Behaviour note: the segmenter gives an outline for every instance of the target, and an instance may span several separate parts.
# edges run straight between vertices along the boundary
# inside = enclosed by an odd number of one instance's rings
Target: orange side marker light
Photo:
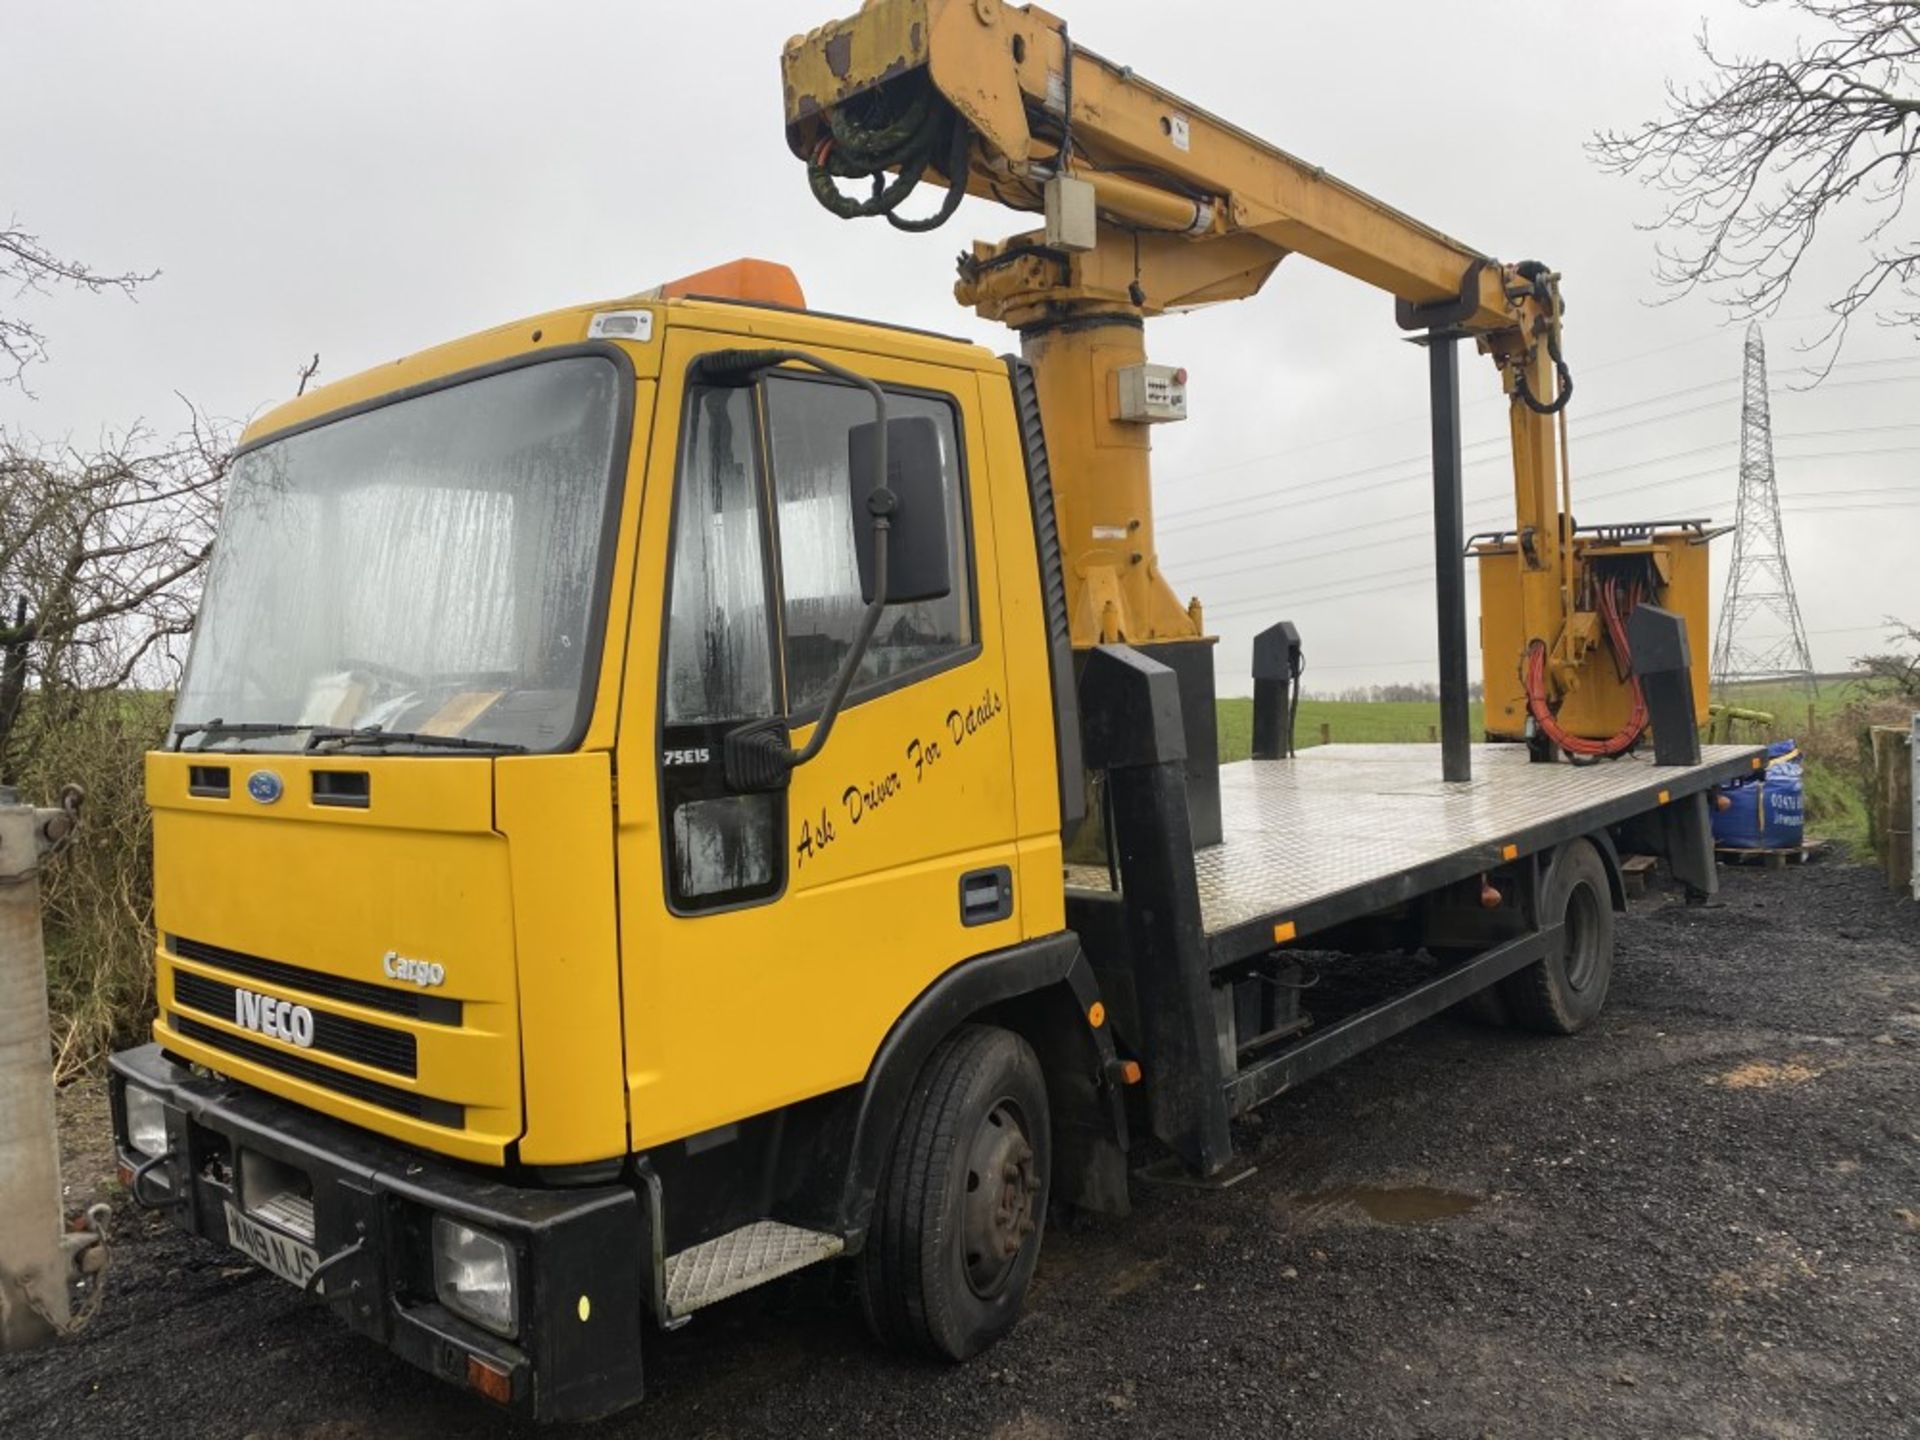
[[[512,1379],[510,1371],[477,1355],[470,1354],[467,1358],[467,1381],[470,1388],[490,1400],[502,1405],[510,1404],[512,1397]]]

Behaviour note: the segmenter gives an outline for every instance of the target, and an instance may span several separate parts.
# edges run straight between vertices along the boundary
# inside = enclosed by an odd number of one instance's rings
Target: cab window
[[[725,786],[720,746],[726,731],[738,723],[775,715],[778,690],[765,535],[765,508],[753,394],[747,389],[705,388],[691,394],[676,487],[672,572],[667,604],[662,716],[662,793],[666,816],[668,890],[673,909],[687,913],[769,898],[781,888],[784,795],[731,795]]]
[[[752,393],[744,389],[705,389],[695,392],[679,476],[672,587],[669,601],[665,717],[669,725],[766,718],[774,713],[775,684],[764,545],[764,507],[755,451]]]

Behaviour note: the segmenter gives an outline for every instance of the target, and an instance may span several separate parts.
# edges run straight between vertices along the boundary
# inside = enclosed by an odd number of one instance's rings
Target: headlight
[[[169,1145],[165,1106],[158,1095],[130,1084],[124,1088],[124,1104],[128,1143],[135,1150],[151,1158],[156,1158],[168,1153]]]
[[[435,1293],[440,1303],[450,1311],[504,1338],[513,1338],[519,1329],[514,1257],[511,1247],[498,1237],[443,1216],[435,1216],[433,1231]]]

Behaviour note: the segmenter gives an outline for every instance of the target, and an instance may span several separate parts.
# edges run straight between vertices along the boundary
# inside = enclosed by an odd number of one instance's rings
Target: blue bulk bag
[[[1769,745],[1764,769],[1721,786],[1719,793],[1731,802],[1725,809],[1716,807],[1711,818],[1716,845],[1732,849],[1795,849],[1803,842],[1803,787],[1800,754],[1795,740],[1787,739]]]

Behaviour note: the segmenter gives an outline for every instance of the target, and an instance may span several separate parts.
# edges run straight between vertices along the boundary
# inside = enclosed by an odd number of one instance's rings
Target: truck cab
[[[908,1016],[962,963],[988,955],[1042,994],[1083,963],[1065,933],[1053,669],[1029,479],[1005,361],[948,338],[805,312],[785,270],[748,261],[662,295],[554,312],[408,357],[281,405],[244,436],[169,747],[149,757],[158,933],[155,1044],[116,1061],[122,1153],[142,1197],[255,1254],[281,1249],[288,1274],[418,1361],[548,1418],[596,1413],[638,1396],[639,1316],[678,1320],[706,1290],[668,1294],[670,1257],[778,1215],[813,1250],[857,1245],[871,1205],[875,1065],[890,1040],[917,1072],[928,1046],[902,1039]],[[861,386],[811,368],[709,378],[708,356],[772,348],[802,351],[882,386],[893,425],[917,421],[913,505],[940,510],[945,593],[887,607],[855,667],[828,746],[773,784],[743,787],[727,773],[728,735],[773,720],[804,746],[855,646],[866,605],[848,455],[874,407]],[[448,1285],[459,1265],[486,1267],[490,1242],[508,1251],[491,1311]],[[527,1257],[559,1244],[584,1278],[611,1246],[630,1257],[571,1290]],[[1077,1036],[1088,1095],[1100,1080],[1100,1051]]]

